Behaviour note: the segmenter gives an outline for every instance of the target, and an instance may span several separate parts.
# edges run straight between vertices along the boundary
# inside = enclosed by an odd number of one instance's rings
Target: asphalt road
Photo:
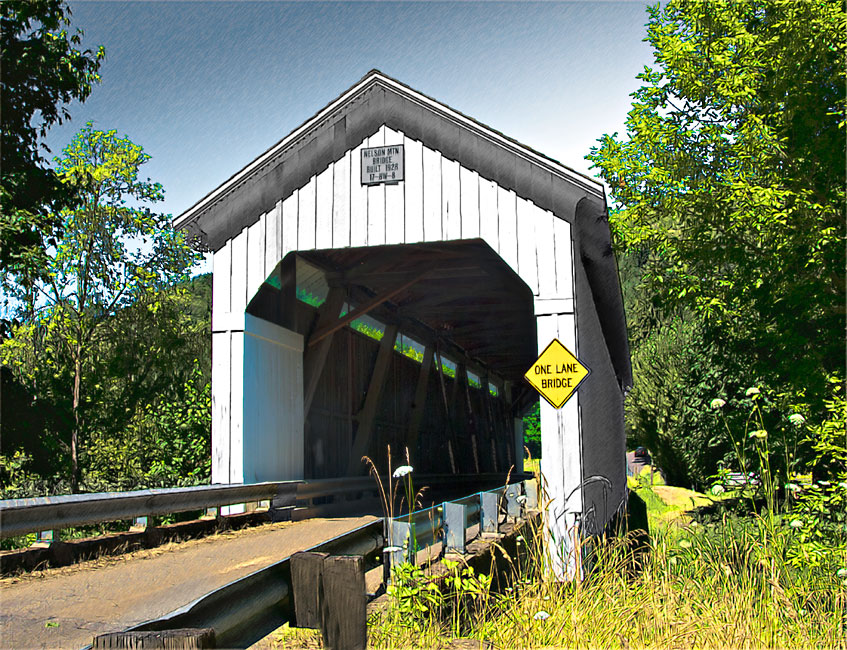
[[[69,567],[47,570],[20,577],[0,579],[0,647],[21,650],[32,648],[78,649],[90,643],[97,634],[121,630],[170,612],[217,588],[304,549],[365,524],[376,517],[311,519],[296,523],[286,522],[227,532],[203,538],[115,557],[104,558]]]

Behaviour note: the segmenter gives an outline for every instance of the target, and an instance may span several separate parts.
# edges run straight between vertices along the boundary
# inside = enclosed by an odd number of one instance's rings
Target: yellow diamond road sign
[[[590,372],[558,339],[554,339],[525,374],[525,379],[557,410],[563,406]]]

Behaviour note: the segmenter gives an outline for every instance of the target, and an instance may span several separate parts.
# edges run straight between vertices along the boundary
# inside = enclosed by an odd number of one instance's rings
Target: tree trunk
[[[74,367],[73,404],[72,408],[74,421],[71,439],[71,456],[72,464],[71,487],[72,493],[78,493],[79,489],[78,439],[78,434],[80,426],[79,408],[81,388],[81,347],[78,344],[75,357]]]

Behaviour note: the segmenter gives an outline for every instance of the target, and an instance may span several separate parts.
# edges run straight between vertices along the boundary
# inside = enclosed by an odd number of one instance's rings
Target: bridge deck
[[[103,558],[71,567],[52,569],[25,576],[0,580],[0,648],[59,648],[78,649],[90,643],[96,634],[121,630],[172,611],[221,586],[280,560],[293,553],[355,528],[375,519],[369,516],[357,518],[311,519],[297,523],[286,522],[228,532],[113,558]]]

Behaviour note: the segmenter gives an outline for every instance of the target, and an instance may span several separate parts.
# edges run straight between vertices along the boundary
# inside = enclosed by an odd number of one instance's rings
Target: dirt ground
[[[163,615],[187,604],[212,590],[278,561],[294,553],[374,520],[370,517],[314,519],[299,522],[285,522],[225,532],[202,538],[113,557],[107,557],[67,567],[46,570],[0,580],[0,647],[21,650],[46,648],[77,649],[90,644],[95,635],[124,629]]]

